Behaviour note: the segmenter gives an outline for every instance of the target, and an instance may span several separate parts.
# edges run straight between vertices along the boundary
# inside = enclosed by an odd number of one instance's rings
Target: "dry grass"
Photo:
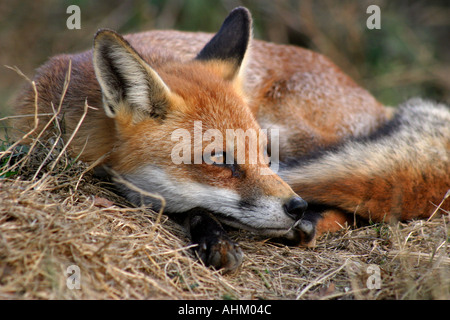
[[[26,149],[17,144],[4,147],[0,154],[0,232],[0,299],[450,299],[449,216],[435,217],[429,221],[414,221],[409,223],[379,224],[358,228],[348,228],[338,233],[324,235],[313,249],[287,247],[242,231],[231,231],[232,238],[240,242],[245,255],[244,263],[235,274],[226,274],[207,268],[195,259],[184,231],[176,224],[148,208],[135,208],[94,177],[87,166],[68,157],[59,134],[48,141],[37,141]],[[72,265],[79,266],[81,274],[81,289],[69,289],[66,282],[69,276],[66,269]],[[371,289],[367,287],[371,264],[380,267],[381,289]]]

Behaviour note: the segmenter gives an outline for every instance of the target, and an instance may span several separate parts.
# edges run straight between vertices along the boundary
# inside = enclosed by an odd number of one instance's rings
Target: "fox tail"
[[[280,166],[279,175],[303,198],[309,203],[311,208],[316,206],[347,212],[377,222],[393,220],[408,220],[414,218],[426,218],[438,211],[446,212],[450,210],[450,117],[449,106],[415,98],[408,101],[398,107],[392,119],[371,135],[363,138],[350,139],[335,147],[320,151],[307,158],[288,161]]]

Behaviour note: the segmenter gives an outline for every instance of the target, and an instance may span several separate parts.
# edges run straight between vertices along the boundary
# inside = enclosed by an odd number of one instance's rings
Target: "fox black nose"
[[[301,219],[308,205],[307,202],[300,197],[299,196],[295,196],[291,198],[284,204],[284,206],[285,212],[292,218],[297,221]]]

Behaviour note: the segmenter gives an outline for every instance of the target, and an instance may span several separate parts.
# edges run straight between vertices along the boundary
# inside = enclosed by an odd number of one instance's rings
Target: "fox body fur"
[[[90,107],[71,144],[71,152],[82,160],[107,165],[142,190],[159,194],[166,199],[166,212],[180,214],[188,212],[191,219],[188,225],[192,233],[204,224],[222,233],[219,222],[270,236],[294,239],[308,243],[320,232],[335,229],[351,214],[375,221],[404,220],[429,216],[435,211],[444,212],[450,210],[450,200],[442,202],[450,184],[450,112],[448,107],[417,99],[406,102],[395,111],[382,105],[369,93],[358,85],[323,55],[301,48],[253,40],[251,36],[251,16],[245,8],[237,8],[230,13],[217,34],[170,31],[153,31],[121,36],[110,30],[100,30],[95,37],[93,50],[76,54],[55,56],[37,70],[36,80],[38,114],[48,114],[62,102],[59,118],[63,121],[66,136],[70,136],[80,121],[86,102]],[[246,129],[274,128],[279,131],[279,154],[281,165],[278,174],[260,175],[269,164],[226,164],[217,160],[230,152],[224,145],[217,146],[212,164],[174,164],[170,157],[174,144],[170,136],[175,129],[182,128],[194,134],[194,121],[201,121],[203,130],[214,128],[225,134],[226,129]],[[239,264],[241,257],[238,249],[223,235],[226,241],[206,240],[200,235],[204,255],[211,264],[232,269]],[[35,95],[31,87],[24,90],[16,104],[17,113],[25,115],[35,114]],[[16,124],[22,133],[33,127],[33,117],[19,119]],[[123,192],[137,204],[143,197],[136,192],[123,186]],[[67,91],[62,98],[65,76],[70,70],[70,81]],[[159,206],[159,200],[144,197],[147,203]],[[46,116],[40,116],[38,132],[46,122]],[[225,247],[234,254],[217,255]],[[209,218],[193,213],[200,210]]]

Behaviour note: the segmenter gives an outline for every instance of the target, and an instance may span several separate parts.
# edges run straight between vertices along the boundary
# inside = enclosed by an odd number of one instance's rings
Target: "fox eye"
[[[234,163],[234,162],[230,164],[226,162],[227,157],[225,152],[215,152],[209,157],[209,161],[204,160],[206,161],[205,162],[219,167],[223,167],[229,169],[231,172],[233,177],[242,177],[242,173],[240,168],[238,164]]]
[[[227,159],[227,155],[225,152],[221,151],[215,151],[217,152],[213,152],[208,156],[203,156],[203,161],[208,164],[211,164],[217,166],[225,166],[227,165],[226,161]]]
[[[214,165],[221,166],[225,166],[226,164],[226,153],[224,152],[218,151],[220,152],[216,152],[212,153],[209,159],[209,161],[204,161],[206,162]]]

